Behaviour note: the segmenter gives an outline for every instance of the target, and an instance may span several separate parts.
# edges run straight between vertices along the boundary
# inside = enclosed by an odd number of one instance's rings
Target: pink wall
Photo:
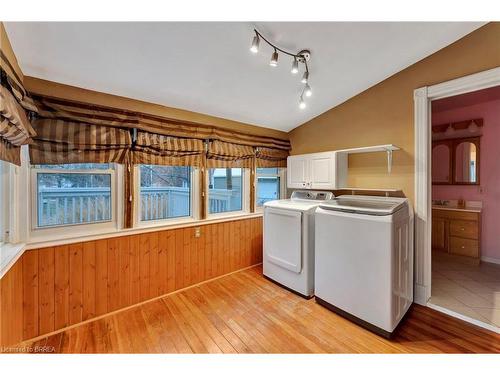
[[[478,200],[483,202],[482,225],[482,256],[500,260],[500,99],[484,103],[456,109],[433,113],[432,118],[433,124],[440,124],[450,122],[454,122],[476,118],[484,118],[483,135],[480,142],[480,186],[456,186],[436,185],[432,186],[432,198],[441,200],[452,199]]]

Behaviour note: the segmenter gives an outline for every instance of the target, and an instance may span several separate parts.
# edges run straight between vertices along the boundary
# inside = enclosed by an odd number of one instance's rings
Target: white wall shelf
[[[344,164],[347,164],[347,156],[350,154],[362,153],[383,152],[387,152],[387,168],[389,175],[392,170],[392,163],[393,159],[392,155],[393,151],[401,150],[399,147],[392,144],[385,144],[383,145],[378,145],[365,147],[346,149],[336,151],[339,155],[343,155],[345,158],[339,157],[339,160],[345,159]],[[347,169],[347,166],[343,167]]]

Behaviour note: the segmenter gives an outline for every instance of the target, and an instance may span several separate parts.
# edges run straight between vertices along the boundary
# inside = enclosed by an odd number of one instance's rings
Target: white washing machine
[[[314,296],[314,212],[318,205],[333,198],[333,193],[321,191],[294,191],[290,199],[272,201],[264,203],[263,240],[263,272],[266,277],[307,298]]]
[[[344,195],[330,202],[321,204],[316,211],[315,220],[316,245],[315,250],[315,294],[317,302],[335,312],[385,337],[390,337],[412,304],[413,298],[413,211],[408,199],[402,198]]]

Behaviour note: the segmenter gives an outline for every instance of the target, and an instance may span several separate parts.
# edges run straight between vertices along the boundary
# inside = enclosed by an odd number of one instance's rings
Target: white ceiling
[[[183,23],[175,22],[147,23],[5,22],[7,32],[24,74],[62,83],[212,115],[243,122],[288,131],[354,96],[399,71],[457,40],[484,24],[480,22],[402,23],[307,22],[235,23],[214,22],[210,23]],[[278,68],[271,68],[268,64],[272,50],[261,42],[261,49],[257,55],[249,53],[254,26],[282,48],[296,52],[307,47],[312,53],[310,65],[313,94],[305,110],[298,109],[298,99],[302,86],[299,81],[301,74],[291,75],[291,59],[280,55]]]

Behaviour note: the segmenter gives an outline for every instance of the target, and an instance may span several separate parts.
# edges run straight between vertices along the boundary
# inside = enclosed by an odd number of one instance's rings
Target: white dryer
[[[315,286],[316,301],[326,307],[386,337],[390,337],[412,304],[413,298],[413,211],[407,198],[343,195],[330,202],[321,204],[316,211]]]
[[[290,199],[272,201],[264,203],[263,252],[263,272],[266,277],[307,298],[314,296],[314,212],[318,205],[333,198],[333,193],[322,191],[294,191]]]

